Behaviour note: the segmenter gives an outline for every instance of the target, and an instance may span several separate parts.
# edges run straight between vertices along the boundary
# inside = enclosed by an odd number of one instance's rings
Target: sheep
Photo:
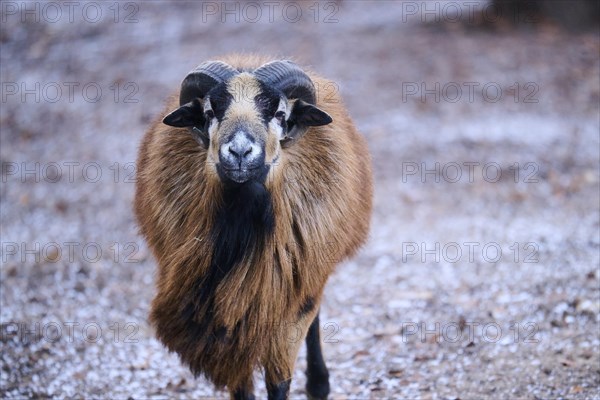
[[[327,398],[330,388],[328,371],[323,359],[319,333],[319,310],[324,286],[338,263],[354,255],[367,238],[372,207],[372,170],[367,144],[352,122],[337,93],[316,93],[329,82],[287,60],[273,60],[253,55],[234,55],[203,63],[188,74],[182,82],[180,93],[169,100],[164,119],[153,122],[142,141],[138,155],[135,211],[140,230],[158,263],[157,293],[151,305],[150,320],[160,341],[171,351],[177,353],[195,376],[204,375],[219,389],[227,387],[232,399],[253,399],[253,371],[263,369],[269,398],[287,399],[296,358],[302,341],[307,342],[307,396],[318,399]]]

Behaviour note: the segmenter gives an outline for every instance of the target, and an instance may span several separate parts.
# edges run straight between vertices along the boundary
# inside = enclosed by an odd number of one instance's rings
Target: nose
[[[237,158],[240,163],[252,153],[253,149],[249,141],[235,141],[229,145],[228,150],[233,156]]]
[[[261,146],[245,132],[239,131],[227,142],[220,147],[220,159],[226,169],[244,169],[254,167],[256,163],[260,161],[262,153]]]

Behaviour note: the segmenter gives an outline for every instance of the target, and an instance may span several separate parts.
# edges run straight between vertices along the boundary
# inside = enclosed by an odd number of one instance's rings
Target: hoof
[[[307,382],[306,388],[307,396],[309,400],[326,400],[330,392],[330,388],[329,384],[328,379],[326,379],[318,383],[312,382]]]

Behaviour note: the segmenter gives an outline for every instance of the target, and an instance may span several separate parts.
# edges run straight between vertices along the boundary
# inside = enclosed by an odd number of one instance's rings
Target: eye
[[[205,116],[207,120],[212,120],[215,116],[214,111],[210,109],[205,111]]]
[[[285,112],[283,111],[279,111],[275,113],[274,117],[280,122],[284,120],[285,116]]]

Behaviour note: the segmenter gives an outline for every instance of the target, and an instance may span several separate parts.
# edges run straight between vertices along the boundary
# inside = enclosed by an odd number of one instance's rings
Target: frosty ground
[[[369,143],[375,174],[375,204],[369,241],[357,257],[340,266],[326,288],[321,318],[324,352],[331,374],[332,398],[596,398],[600,396],[599,273],[600,222],[599,161],[600,42],[597,33],[568,34],[552,26],[491,30],[455,23],[423,24],[405,18],[397,3],[341,2],[334,23],[324,23],[325,4],[316,24],[312,14],[293,23],[282,18],[222,23],[219,17],[202,18],[199,4],[139,3],[134,23],[125,23],[125,2],[118,20],[107,17],[93,24],[85,20],[35,21],[7,15],[0,28],[2,98],[1,123],[1,343],[0,397],[7,398],[198,398],[227,397],[203,379],[197,379],[156,341],[146,318],[154,290],[155,263],[137,232],[132,210],[135,152],[146,127],[162,112],[165,98],[175,92],[183,76],[199,62],[230,51],[249,51],[292,57],[336,82],[352,116]],[[300,354],[292,386],[292,398],[304,398],[304,352]],[[15,87],[35,90],[38,94],[10,94]],[[266,394],[257,374],[259,399]],[[72,102],[68,95],[69,82],[75,82]]]

